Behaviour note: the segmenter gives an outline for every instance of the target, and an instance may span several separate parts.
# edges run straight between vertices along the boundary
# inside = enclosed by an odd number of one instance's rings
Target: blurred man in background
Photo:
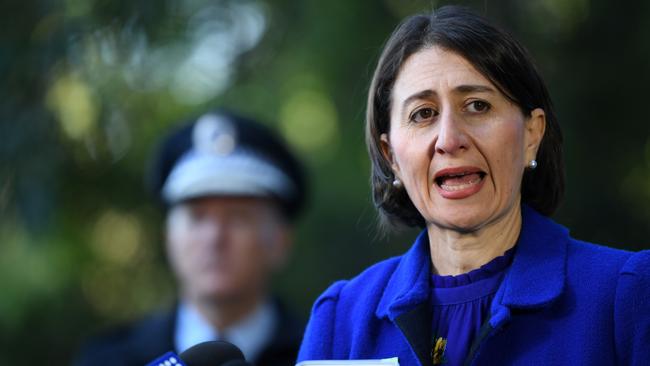
[[[290,315],[282,305],[268,293],[271,275],[285,264],[292,245],[292,223],[303,206],[306,187],[302,167],[281,140],[265,127],[251,120],[223,112],[207,113],[168,136],[155,158],[152,185],[166,209],[166,246],[168,258],[179,287],[178,302],[173,308],[89,341],[77,358],[77,365],[143,365],[171,349],[179,353],[198,343],[210,340],[226,340],[238,346],[248,360],[257,365],[294,365],[303,330],[303,324]]]

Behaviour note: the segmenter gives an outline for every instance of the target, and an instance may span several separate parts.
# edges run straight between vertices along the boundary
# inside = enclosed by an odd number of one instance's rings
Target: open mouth
[[[481,183],[486,175],[486,173],[479,169],[475,168],[454,168],[450,169],[444,169],[437,173],[434,180],[436,184],[443,190],[449,192],[453,192],[465,190]]]

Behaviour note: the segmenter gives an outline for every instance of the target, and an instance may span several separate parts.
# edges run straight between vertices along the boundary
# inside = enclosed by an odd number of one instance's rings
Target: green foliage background
[[[369,167],[362,131],[367,86],[382,44],[403,16],[443,5],[447,1],[381,0],[330,1],[208,0],[11,0],[0,4],[0,317],[0,365],[67,364],[80,341],[91,332],[134,318],[173,299],[174,284],[162,253],[161,216],[145,193],[142,176],[150,153],[160,135],[176,123],[217,105],[257,117],[278,129],[299,152],[309,169],[312,185],[310,207],[299,223],[293,260],[276,281],[276,289],[306,318],[312,301],[333,280],[354,275],[373,262],[405,251],[415,234],[407,231],[383,238],[377,232],[368,186]],[[514,33],[533,53],[551,90],[565,135],[568,193],[556,218],[580,238],[634,251],[650,247],[650,117],[646,110],[650,80],[650,1],[569,0],[456,1],[475,9]]]

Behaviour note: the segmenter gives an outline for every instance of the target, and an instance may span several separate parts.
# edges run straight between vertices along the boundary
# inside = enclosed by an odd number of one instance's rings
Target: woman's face
[[[461,231],[475,231],[519,209],[521,180],[525,168],[535,156],[545,128],[544,110],[536,109],[528,116],[524,116],[519,107],[506,98],[493,84],[461,56],[437,47],[432,47],[420,51],[409,57],[402,66],[392,90],[390,132],[381,136],[383,153],[391,160],[395,176],[400,179],[413,203],[428,224]]]

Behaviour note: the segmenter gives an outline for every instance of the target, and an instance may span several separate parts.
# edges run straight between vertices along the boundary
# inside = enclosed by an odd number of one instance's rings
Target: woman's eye
[[[490,104],[484,101],[476,100],[478,101],[473,101],[469,103],[467,108],[469,112],[476,113],[480,113],[488,111],[491,107]]]
[[[437,111],[431,108],[422,108],[413,113],[410,118],[411,121],[417,123],[429,120],[434,117],[437,116]]]

